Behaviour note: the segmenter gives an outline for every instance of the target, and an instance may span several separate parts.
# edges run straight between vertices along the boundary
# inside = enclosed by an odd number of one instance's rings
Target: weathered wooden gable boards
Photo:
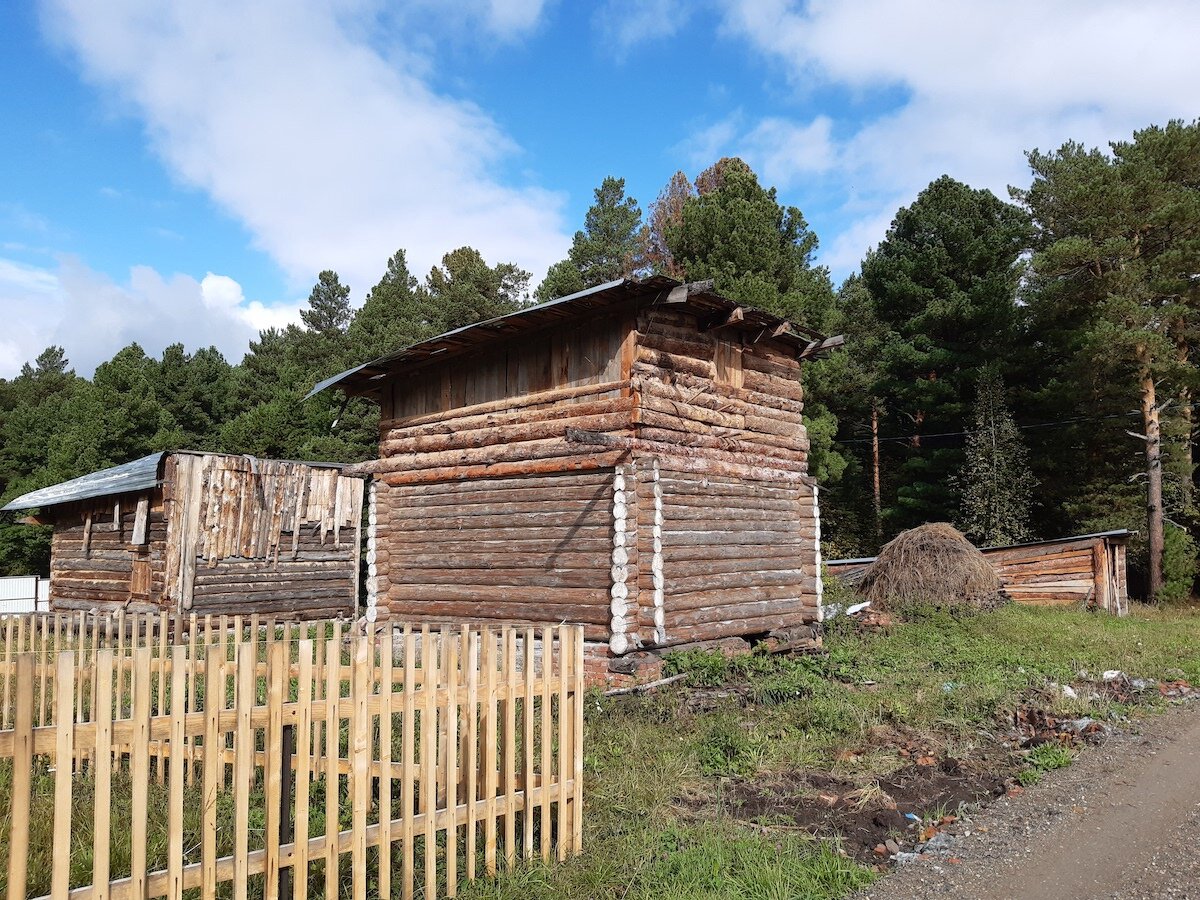
[[[121,604],[133,611],[157,610],[157,599],[162,593],[165,565],[164,549],[167,526],[159,490],[141,494],[126,494],[62,505],[53,512],[54,528],[51,541],[51,597],[55,609],[85,609]]]
[[[609,613],[609,560],[611,552],[611,472],[577,472],[420,485],[377,486],[375,500],[376,538],[375,563],[379,571],[375,586],[380,614],[425,621],[479,620],[567,621],[584,623],[592,639],[605,639]]]
[[[356,602],[363,481],[343,475],[336,469],[289,462],[217,455],[179,454],[168,457],[164,482],[170,513],[166,544],[168,602],[198,613],[269,610],[307,616],[330,615],[352,611]]]
[[[632,404],[622,372],[622,340],[633,324],[624,317],[607,317],[556,326],[472,358],[455,358],[394,380],[382,390],[380,460],[369,468],[390,485],[479,475],[600,468],[613,462],[564,441],[569,427],[595,431],[623,431],[630,426]]]

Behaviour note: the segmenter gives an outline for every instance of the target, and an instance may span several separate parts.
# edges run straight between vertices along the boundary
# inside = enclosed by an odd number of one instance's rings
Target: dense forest
[[[1200,122],[1146,128],[1102,151],[1070,143],[1053,152],[1031,151],[1029,186],[1011,189],[1007,201],[943,175],[897,213],[884,239],[839,287],[813,259],[818,242],[799,209],[783,205],[742,160],[724,158],[693,178],[677,172],[644,212],[619,177],[605,178],[565,258],[531,291],[530,275],[511,263],[490,264],[470,246],[452,250],[420,281],[399,249],[357,310],[335,271],[320,272],[299,325],[263,331],[236,365],[211,348],[189,353],[177,343],[155,359],[132,343],[86,378],[74,374],[65,348],[49,347],[11,380],[0,380],[0,493],[3,499],[161,449],[188,448],[298,459],[357,461],[375,454],[377,409],[331,392],[302,399],[317,380],[417,340],[621,277],[660,273],[687,280],[711,279],[725,295],[847,339],[846,349],[808,365],[805,377],[813,469],[822,484],[826,557],[872,554],[897,532],[928,520],[953,521],[984,545],[1124,527],[1139,531],[1132,559],[1146,595],[1167,600],[1189,597],[1196,570],[1197,511],[1192,440],[1200,329]],[[46,571],[48,535],[5,514],[0,519],[0,574]]]

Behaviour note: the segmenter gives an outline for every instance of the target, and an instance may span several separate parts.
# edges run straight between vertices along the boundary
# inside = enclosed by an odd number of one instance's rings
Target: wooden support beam
[[[701,326],[700,331],[707,332],[737,324],[743,322],[745,318],[745,311],[743,307],[737,306],[727,314],[723,313],[709,319]]]
[[[818,354],[822,352],[844,346],[845,340],[844,334],[819,340],[814,340],[810,343],[797,354],[797,359],[802,360],[814,358]]]

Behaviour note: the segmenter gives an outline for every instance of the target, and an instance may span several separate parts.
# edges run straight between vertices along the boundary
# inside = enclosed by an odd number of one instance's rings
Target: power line
[[[1096,417],[1081,417],[1015,426],[1023,430],[1028,430],[1042,428],[1061,427],[1082,422],[1094,422],[1125,418],[1142,415],[1139,411],[1132,411],[1122,414],[1114,414]],[[891,442],[910,442],[916,439],[922,439],[962,436],[978,433],[978,429],[972,430],[936,433],[924,433],[905,436],[884,437],[877,438],[880,443]],[[859,439],[834,439],[833,443],[848,444],[871,443],[874,438],[863,438]]]

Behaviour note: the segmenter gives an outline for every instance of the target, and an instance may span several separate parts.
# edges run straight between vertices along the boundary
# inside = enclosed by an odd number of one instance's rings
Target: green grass
[[[1200,679],[1200,614],[1142,610],[1123,620],[1069,610],[1012,607],[966,620],[934,615],[881,632],[861,634],[832,622],[824,657],[751,656],[728,661],[711,654],[677,654],[667,664],[672,671],[688,672],[699,687],[677,685],[654,694],[609,698],[590,693],[586,709],[584,854],[563,864],[527,865],[459,888],[465,899],[672,900],[676,898],[842,898],[875,875],[837,853],[836,847],[767,823],[751,825],[732,817],[724,798],[727,779],[809,768],[829,770],[864,783],[904,763],[893,751],[871,744],[879,727],[928,736],[965,757],[984,740],[979,730],[995,731],[998,711],[1010,710],[1038,691],[1063,714],[1141,713],[1106,702],[1091,705],[1044,690],[1048,682],[1075,682],[1077,673],[1120,669],[1135,677]],[[33,820],[34,872],[48,860],[52,823],[46,794]],[[89,811],[77,808],[77,857],[72,864],[83,884],[90,868]],[[1036,776],[1062,762],[1054,747],[1031,754],[1026,770]],[[198,843],[198,803],[185,803],[190,861]],[[152,859],[166,861],[160,823],[152,821]],[[114,783],[114,809],[127,808],[128,784]],[[114,847],[114,869],[127,866],[127,851]],[[314,829],[323,809],[317,784],[313,800]],[[322,893],[320,862],[312,870],[315,895]],[[0,852],[6,852],[7,822],[0,820]],[[846,748],[860,751],[852,759],[838,753]],[[6,793],[6,777],[0,770],[0,795]],[[128,841],[114,826],[114,842]],[[39,792],[52,786],[38,779]],[[0,817],[8,812],[0,796]]]

